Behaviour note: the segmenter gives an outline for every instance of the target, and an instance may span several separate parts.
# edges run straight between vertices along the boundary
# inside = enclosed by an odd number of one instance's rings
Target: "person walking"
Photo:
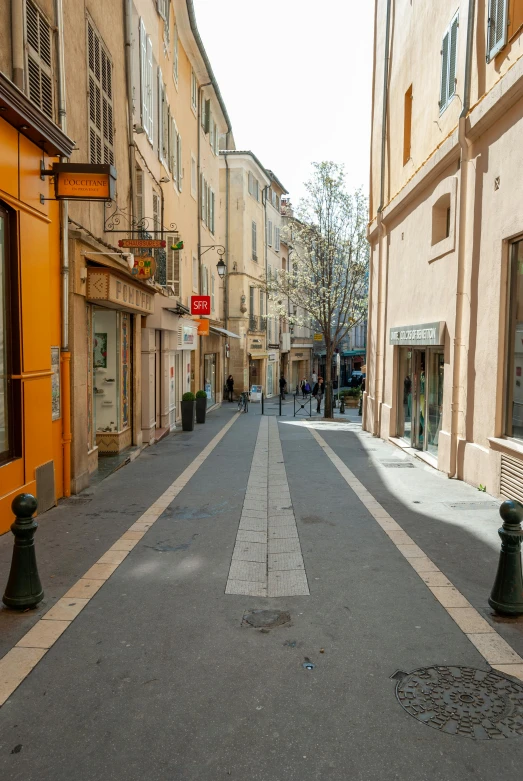
[[[227,392],[229,402],[233,402],[233,396],[234,380],[232,376],[233,375],[229,375],[226,382]]]
[[[283,401],[285,398],[285,394],[286,380],[283,374],[282,374],[279,381],[280,394]]]
[[[306,397],[305,388],[306,384],[306,380],[307,379],[303,378],[300,385],[300,389],[302,393],[302,397],[303,399]]]
[[[312,392],[313,397],[316,399],[317,405],[317,413],[319,414],[321,411],[321,402],[323,398],[324,392],[324,384],[323,379],[320,375],[317,381],[314,386]]]
[[[311,378],[313,387],[317,383],[318,379],[316,372],[313,370]]]

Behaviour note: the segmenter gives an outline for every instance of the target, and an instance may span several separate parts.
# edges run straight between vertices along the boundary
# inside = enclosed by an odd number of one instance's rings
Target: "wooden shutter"
[[[448,85],[449,48],[449,44],[450,36],[448,30],[443,39],[442,48],[441,73],[440,100],[440,112],[445,108],[447,103]]]
[[[210,120],[210,99],[206,99],[204,102],[204,111],[202,117],[202,124],[205,134],[209,134]]]
[[[215,275],[211,273],[211,310],[215,312]]]
[[[459,26],[459,17],[457,14],[452,21],[450,28],[449,51],[449,65],[448,88],[448,100],[455,94],[456,86],[456,75],[457,53],[458,32]]]
[[[27,62],[27,88],[30,100],[44,112],[50,119],[54,119],[53,96],[52,51],[52,43],[51,28],[46,19],[32,2],[28,0],[26,4],[25,22],[26,26]]]
[[[88,61],[89,83],[89,134],[90,162],[95,164],[104,163],[114,164],[114,155],[113,146],[114,138],[112,76],[112,64],[106,50],[91,21],[88,20]]]
[[[215,229],[215,194],[213,190],[211,190],[211,221],[210,228],[212,234],[213,232],[214,235]]]
[[[176,234],[166,234],[166,250],[167,256],[166,279],[167,285],[173,289],[174,295],[179,298],[181,293],[181,258],[179,250],[173,250],[172,248],[179,240],[179,236]]]
[[[148,68],[147,45],[147,37],[144,22],[140,19],[139,33],[140,45],[140,86],[141,108],[141,114],[142,126],[147,133],[149,126],[149,107],[148,84]]]
[[[175,23],[173,33],[173,77],[175,82],[178,83],[179,73],[179,48],[178,29]]]
[[[256,222],[252,221],[252,252],[253,260],[257,259],[256,253],[257,247],[257,227]]]
[[[143,186],[144,180],[143,171],[139,167],[136,171],[136,215],[135,217],[137,225],[141,228],[141,222],[144,217],[144,201]]]
[[[178,132],[177,137],[177,148],[176,152],[177,156],[177,186],[180,193],[182,191],[183,177],[182,152],[182,141],[181,136]]]
[[[208,279],[207,275],[208,271],[206,266],[202,264],[202,295],[208,295]]]
[[[153,142],[154,126],[154,73],[153,60],[152,41],[150,36],[147,36],[146,47],[146,61],[147,65],[146,72],[146,95],[147,105],[148,123],[145,127],[146,132],[151,143]]]
[[[161,68],[158,68],[158,142],[158,156],[160,160],[162,158],[163,142],[163,116],[164,90]]]
[[[506,45],[507,39],[508,17],[508,0],[489,0],[489,15],[487,27],[487,63]]]

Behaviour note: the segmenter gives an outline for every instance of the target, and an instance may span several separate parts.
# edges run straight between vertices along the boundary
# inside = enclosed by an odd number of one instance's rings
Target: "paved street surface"
[[[232,778],[241,781],[352,781],[402,779],[441,781],[521,781],[523,760],[523,619],[499,619],[487,606],[499,556],[499,502],[463,484],[448,480],[419,460],[363,432],[355,409],[332,421],[294,416],[292,398],[283,408],[284,417],[260,416],[260,405],[251,404],[248,414],[237,415],[235,404],[223,405],[192,433],[172,434],[82,496],[65,501],[41,518],[37,538],[38,561],[46,598],[37,610],[21,614],[0,610],[0,777],[4,781],[215,781]],[[439,692],[454,720],[423,705],[423,687],[430,676],[440,676]],[[12,541],[8,535],[0,539],[0,586],[7,580]],[[277,626],[254,626],[265,616],[244,619],[253,610],[270,610]],[[440,670],[421,674],[422,685],[400,674],[437,666]],[[448,681],[462,682],[456,693]],[[459,666],[484,672],[470,674]]]

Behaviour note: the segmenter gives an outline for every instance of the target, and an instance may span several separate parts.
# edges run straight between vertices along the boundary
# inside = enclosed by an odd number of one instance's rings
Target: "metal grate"
[[[502,453],[501,460],[500,493],[504,499],[515,499],[523,503],[523,461]]]
[[[385,467],[386,468],[415,468],[414,464],[407,462],[381,462],[381,466]]]
[[[462,502],[448,503],[447,506],[452,509],[459,510],[467,511],[498,510],[500,506],[498,502],[487,501],[483,502],[477,502],[471,501],[469,502]]]

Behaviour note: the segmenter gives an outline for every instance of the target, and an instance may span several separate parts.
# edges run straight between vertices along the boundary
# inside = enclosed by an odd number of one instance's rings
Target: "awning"
[[[240,339],[241,337],[238,335],[232,332],[222,328],[215,326],[210,326],[210,330],[216,333],[218,333],[224,336],[227,336]]]
[[[344,351],[341,353],[343,357],[355,357],[357,356],[363,359],[365,358],[366,354],[366,349],[364,348],[365,349],[361,349],[346,351]]]

